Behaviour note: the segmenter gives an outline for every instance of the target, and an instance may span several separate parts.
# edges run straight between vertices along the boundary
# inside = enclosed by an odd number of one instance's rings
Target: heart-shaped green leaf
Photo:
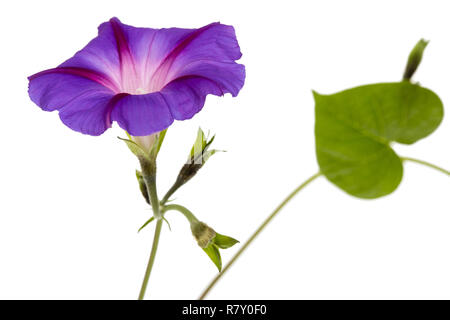
[[[438,127],[443,117],[443,106],[441,101],[435,93],[418,85],[405,81],[397,83],[385,83],[369,85],[354,88],[330,95],[320,95],[314,91],[316,120],[315,130],[317,159],[322,173],[333,183],[351,195],[362,198],[376,198],[389,194],[395,190],[401,181],[403,173],[402,161],[392,149],[389,143],[394,142],[406,144],[411,144],[429,135]]]

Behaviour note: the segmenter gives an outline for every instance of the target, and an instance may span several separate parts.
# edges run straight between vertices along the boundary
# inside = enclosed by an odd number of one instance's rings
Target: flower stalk
[[[144,277],[144,278],[139,295],[138,300],[143,300],[145,295],[146,290],[152,269],[155,259],[159,241],[162,225],[162,219],[158,219],[156,224],[153,242],[149,260]]]
[[[208,294],[211,290],[226,272],[236,261],[248,247],[273,219],[289,201],[293,198],[305,187],[323,174],[319,172],[312,176],[295,189],[266,219],[259,227],[251,236],[241,247],[239,250],[225,266],[222,271],[211,281],[207,287],[203,292],[199,298],[199,300],[203,300]],[[430,168],[438,171],[447,175],[450,175],[450,171],[426,161],[408,157],[401,157],[401,161],[407,161],[416,163]]]
[[[426,161],[421,160],[413,158],[407,157],[402,157],[400,158],[404,161],[414,162],[421,165],[426,166],[433,169],[450,176],[450,171],[438,166],[433,164]]]
[[[156,182],[156,163],[155,159],[144,157],[138,157],[139,161],[141,165],[141,175],[147,190],[147,195],[146,199],[149,199],[153,212],[153,217],[157,220],[155,230],[153,242],[151,251],[149,259],[140,291],[138,299],[143,301],[145,294],[146,290],[152,269],[156,256],[162,226],[163,218],[160,211],[160,206],[158,197],[157,193]]]
[[[153,212],[155,219],[161,219],[162,217],[160,212],[160,208],[156,185],[156,161],[143,157],[138,157],[139,161],[141,165],[142,173],[142,178],[145,184],[150,202]]]
[[[194,177],[197,173],[204,165],[208,159],[218,151],[214,149],[209,151],[209,149],[215,137],[209,139],[199,127],[196,139],[192,148],[191,149],[187,162],[183,165],[178,175],[176,180],[172,186],[168,191],[161,201],[161,205],[164,205],[169,199],[179,188],[185,184]]]
[[[203,300],[215,285],[227,271],[236,261],[249,246],[256,238],[266,227],[284,207],[289,201],[296,196],[299,192],[316,179],[322,175],[320,172],[318,172],[306,180],[287,196],[256,230],[251,236],[241,247],[238,251],[232,258],[225,266],[219,274],[212,280],[208,286],[203,292],[199,298],[199,300]]]
[[[189,221],[192,234],[197,242],[198,246],[204,251],[216,266],[220,272],[222,269],[222,261],[219,249],[227,249],[235,245],[239,241],[231,237],[219,233],[205,223],[198,220],[192,212],[183,206],[176,204],[171,204],[162,207],[162,213],[173,210],[182,213],[186,218]]]

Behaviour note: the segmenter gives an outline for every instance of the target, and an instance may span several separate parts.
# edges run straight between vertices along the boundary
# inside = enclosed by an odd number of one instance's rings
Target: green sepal
[[[213,155],[218,152],[226,152],[222,150],[212,149],[214,150],[209,150],[203,153],[203,162],[205,162]]]
[[[143,224],[138,230],[138,232],[139,232],[149,224],[156,219],[155,218],[153,215],[152,217]],[[169,222],[168,221],[165,217],[162,217],[163,221],[165,221],[167,224],[170,231],[171,231],[171,227]]]
[[[216,232],[215,236],[207,247],[202,249],[205,251],[216,266],[220,272],[222,268],[222,263],[221,259],[220,250],[218,249],[226,249],[231,247],[238,243],[239,241],[231,237],[220,234]]]
[[[166,222],[167,225],[170,231],[172,231],[171,228],[169,221],[163,216],[162,218],[164,222]]]
[[[143,224],[138,230],[138,232],[139,232],[149,224],[153,221],[154,221],[155,217],[153,216]]]
[[[231,237],[220,234],[216,232],[216,235],[214,239],[212,240],[214,245],[215,244],[218,247],[222,249],[226,249],[231,247],[235,245],[237,243],[239,243],[239,241]]]
[[[216,266],[220,272],[222,268],[222,263],[221,256],[219,250],[219,249],[216,245],[211,243],[212,244],[208,245],[205,249],[204,247],[203,250],[208,256]]]
[[[429,42],[430,41],[424,41],[426,40],[422,39],[418,41],[418,42],[412,50],[408,58],[407,64],[404,71],[403,80],[410,80],[420,64],[421,61],[423,56],[423,53],[425,49]]]
[[[193,146],[192,147],[190,153],[190,157],[191,159],[195,157],[194,156],[200,152],[203,152],[204,148],[206,147],[207,141],[205,137],[205,135],[202,129],[200,127],[198,130],[196,139]]]
[[[192,148],[191,149],[189,158],[188,163],[198,164],[202,165],[214,154],[220,150],[208,150],[215,138],[215,135],[210,139],[206,136],[200,127],[198,130],[196,139]]]
[[[150,155],[143,149],[137,144],[133,141],[129,139],[125,139],[120,137],[117,138],[123,141],[124,141],[132,153],[138,157],[139,158],[144,158],[148,160],[150,160]]]
[[[144,150],[140,145],[133,141],[133,138],[129,133],[125,131],[127,135],[128,139],[126,139],[119,137],[118,138],[126,143],[131,152],[139,158],[142,157],[146,158],[148,160],[153,159],[151,160],[155,160],[160,150],[166,134],[167,130],[167,129],[160,131],[156,136],[156,140],[149,151]]]
[[[166,135],[167,129],[165,129],[158,133],[157,140],[155,144],[153,146],[150,152],[150,156],[155,159],[156,159]]]

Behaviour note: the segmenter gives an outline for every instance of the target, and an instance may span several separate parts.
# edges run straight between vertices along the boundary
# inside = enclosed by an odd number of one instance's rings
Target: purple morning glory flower
[[[242,56],[233,27],[217,23],[213,23],[198,29],[183,29],[177,28],[161,29],[137,28],[123,24],[115,17],[100,25],[98,36],[79,52],[56,68],[43,71],[29,77],[29,95],[33,102],[46,111],[59,110],[59,115],[63,123],[72,129],[90,135],[101,135],[115,121],[132,136],[146,136],[165,129],[175,120],[183,120],[188,119],[201,110],[208,94],[221,95],[228,93],[236,96],[244,84],[245,74],[244,66],[235,62]]]

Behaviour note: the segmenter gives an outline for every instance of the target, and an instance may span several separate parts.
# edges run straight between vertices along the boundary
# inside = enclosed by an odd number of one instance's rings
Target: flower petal
[[[116,102],[124,96],[120,94],[113,96],[112,94],[99,91],[95,91],[93,92],[89,92],[68,103],[60,110],[59,115],[63,123],[73,130],[86,134],[97,136],[101,134],[109,128],[110,128],[112,123],[110,114]]]
[[[43,71],[29,77],[29,94],[31,99],[44,110],[51,111],[62,108],[67,102],[88,91],[102,91],[113,92],[109,87],[114,85],[106,77],[91,70],[79,68],[56,68]]]
[[[149,92],[159,91],[168,81],[161,79],[166,82],[152,81],[152,77],[160,65],[168,55],[171,52],[188,36],[196,30],[194,29],[184,29],[176,28],[162,29],[138,28],[123,24],[119,21],[115,20],[123,33],[131,53],[137,71],[136,75],[140,84],[142,90]]]
[[[172,82],[161,91],[175,120],[184,120],[192,118],[195,114],[201,110],[204,105],[207,94],[213,94],[219,96],[225,94],[220,85],[210,79],[201,77],[183,77]]]
[[[165,129],[171,125],[174,120],[163,95],[158,92],[142,95],[127,95],[116,102],[111,114],[111,119],[119,124],[119,126],[128,132],[131,136],[145,136]]]
[[[109,102],[114,96],[114,92],[101,84],[103,78],[94,72],[82,69],[56,68],[57,69],[48,70],[29,77],[29,95],[33,102],[46,111],[60,110],[60,116],[63,122],[72,129],[87,134],[98,135],[105,131],[111,124],[108,118],[108,106]]]
[[[164,59],[152,77],[152,81],[156,81],[160,82],[162,77],[167,81],[171,81],[181,76],[187,75],[186,69],[189,69],[191,75],[197,75],[204,76],[201,74],[196,74],[193,65],[200,66],[204,64],[215,64],[217,68],[221,63],[223,67],[231,64],[235,64],[235,60],[238,60],[242,55],[237,41],[233,27],[218,23],[214,23],[193,31],[182,40],[177,45]],[[243,79],[239,78],[238,81],[243,83]]]
[[[73,57],[62,63],[59,67],[81,68],[91,70],[107,76],[115,85],[117,89],[120,88],[121,80],[121,58],[119,54],[118,45],[119,41],[116,37],[117,35],[114,31],[113,26],[109,20],[108,22],[102,23],[98,28],[98,36],[92,40],[81,50],[76,53]]]
[[[178,73],[178,77],[202,77],[214,82],[222,89],[222,95],[226,93],[231,93],[233,97],[237,96],[241,88],[243,87],[245,79],[245,66],[234,62],[206,61],[198,61],[192,63],[184,68],[183,70]]]
[[[223,88],[224,93],[230,92],[235,96],[243,85],[245,76],[244,67],[240,66],[236,72],[235,60],[239,59],[242,55],[232,26],[225,25],[218,23],[213,23],[199,29],[181,29],[177,28],[161,29],[137,28],[123,24],[116,19],[117,25],[123,33],[134,61],[137,72],[136,75],[139,79],[140,87],[148,92],[160,91],[165,85],[178,78],[188,75],[214,77],[210,80],[216,81],[221,79],[214,79],[215,73],[223,71],[227,73],[229,80],[236,78],[236,84],[228,85]],[[235,70],[234,74],[229,74],[228,69]],[[205,71],[205,65],[209,66],[209,71]],[[198,66],[198,70],[193,69]]]

